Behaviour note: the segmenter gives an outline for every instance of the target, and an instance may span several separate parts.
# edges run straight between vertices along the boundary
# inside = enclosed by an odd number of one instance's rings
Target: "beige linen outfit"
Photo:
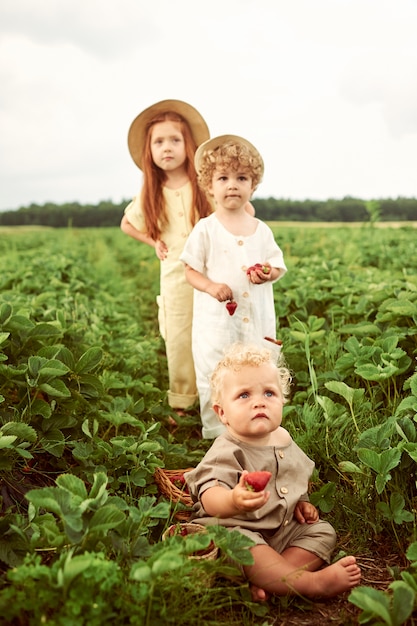
[[[159,330],[165,342],[169,379],[168,402],[172,408],[187,409],[197,400],[197,393],[191,345],[191,338],[193,303],[193,289],[186,280],[184,265],[179,259],[186,240],[192,229],[191,219],[192,191],[189,181],[185,186],[174,190],[163,187],[163,193],[169,222],[160,237],[169,250],[166,259],[160,262],[160,293],[157,297]],[[145,220],[139,195],[125,208],[125,214],[130,223],[140,232],[146,232]]]
[[[288,446],[259,446],[246,444],[233,438],[228,431],[217,438],[202,460],[195,469],[185,474],[185,478],[194,502],[193,519],[204,525],[219,524],[240,532],[249,537],[257,544],[267,544],[280,553],[289,547],[298,547],[309,551],[328,563],[336,543],[336,534],[332,526],[322,519],[312,524],[300,524],[294,517],[294,510],[298,501],[309,501],[307,491],[308,483],[314,468],[314,463],[299,447],[292,439]],[[221,486],[227,489],[234,489],[243,470],[254,471],[270,471],[272,476],[266,488],[271,494],[269,500],[258,510],[251,512],[243,512],[232,518],[215,518],[207,515],[201,503],[201,495],[210,487]]]

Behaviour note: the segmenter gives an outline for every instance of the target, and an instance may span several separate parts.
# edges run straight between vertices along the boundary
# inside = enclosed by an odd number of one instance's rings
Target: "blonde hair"
[[[235,343],[226,350],[223,357],[216,366],[210,378],[210,382],[213,404],[218,404],[224,387],[224,375],[229,371],[238,372],[245,367],[258,367],[264,364],[270,364],[276,367],[277,371],[277,380],[283,396],[284,402],[288,400],[291,382],[291,374],[285,364],[283,356],[280,353],[277,360],[272,350],[254,345],[246,345],[239,343]]]
[[[218,146],[214,149],[205,151],[202,156],[199,166],[198,177],[198,182],[202,189],[207,192],[212,183],[214,173],[217,168],[228,169],[235,171],[243,171],[248,173],[252,180],[253,189],[255,190],[262,178],[263,172],[263,163],[260,155],[252,150],[245,144],[234,141],[229,141]]]

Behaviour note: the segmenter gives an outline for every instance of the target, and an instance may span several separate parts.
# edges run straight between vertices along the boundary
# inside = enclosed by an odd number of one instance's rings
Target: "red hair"
[[[166,176],[165,172],[153,163],[151,151],[151,132],[155,124],[166,121],[170,121],[178,123],[184,139],[186,158],[184,165],[192,188],[192,203],[191,222],[193,226],[200,218],[208,216],[212,212],[212,208],[206,196],[197,183],[197,176],[194,166],[194,155],[197,147],[194,140],[189,126],[185,119],[175,112],[167,112],[156,115],[149,123],[146,130],[146,137],[142,161],[144,181],[141,193],[141,202],[143,208],[147,233],[152,239],[156,240],[160,238],[161,232],[168,222],[168,218],[162,191]]]

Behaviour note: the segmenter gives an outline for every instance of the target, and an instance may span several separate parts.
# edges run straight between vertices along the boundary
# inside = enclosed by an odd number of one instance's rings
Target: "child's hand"
[[[220,302],[222,302],[233,299],[233,295],[232,291],[228,285],[214,282],[210,282],[205,291]]]
[[[248,268],[247,273],[249,279],[251,283],[256,284],[262,284],[267,281],[271,280],[271,271],[272,269],[270,264],[266,262],[267,263],[261,264],[257,264]]]
[[[168,251],[168,249],[166,245],[163,241],[159,240],[158,239],[155,243],[155,251],[158,258],[158,259],[162,261],[166,259]]]
[[[317,510],[315,506],[309,502],[303,501],[299,501],[296,506],[294,512],[294,516],[297,521],[302,524],[304,523],[311,524],[317,522],[319,519],[319,515]]]
[[[232,491],[233,503],[239,511],[245,512],[254,511],[260,508],[269,500],[270,492],[265,490],[258,492],[251,491],[246,488],[244,480],[245,476],[248,472],[244,470],[240,478],[239,482]]]

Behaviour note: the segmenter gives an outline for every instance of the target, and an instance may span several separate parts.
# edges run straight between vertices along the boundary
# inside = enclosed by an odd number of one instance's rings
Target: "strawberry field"
[[[163,341],[159,338],[155,298],[159,288],[159,263],[152,249],[126,237],[116,228],[14,230],[0,232],[0,624],[67,626],[125,625],[158,626],[313,624],[319,605],[300,598],[272,598],[261,604],[252,602],[247,583],[240,578],[238,565],[250,560],[247,539],[218,527],[184,538],[179,532],[162,537],[170,526],[188,518],[187,504],[169,498],[154,477],[162,470],[178,470],[195,466],[211,443],[201,439],[197,408],[179,420],[176,430],[170,424],[171,411],[166,401],[167,375]],[[283,424],[316,464],[310,496],[322,516],[335,525],[339,540],[335,555],[356,554],[364,573],[363,584],[331,605],[331,617],[317,619],[338,624],[412,624],[417,601],[416,473],[417,459],[417,235],[411,226],[381,228],[372,223],[351,227],[295,224],[270,224],[284,253],[289,272],[275,286],[277,329],[293,379],[291,399],[285,407]],[[219,549],[218,559],[188,558],[214,545]],[[372,569],[372,563],[384,569],[381,584]]]

